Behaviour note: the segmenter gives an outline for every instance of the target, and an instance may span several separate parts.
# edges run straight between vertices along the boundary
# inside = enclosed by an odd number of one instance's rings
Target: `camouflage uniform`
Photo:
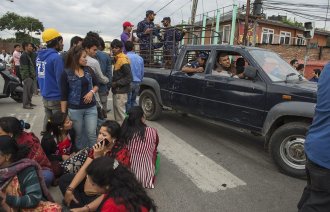
[[[158,48],[162,47],[163,44],[161,43],[153,43],[153,40],[154,36],[157,36],[160,41],[161,39],[159,33],[160,30],[156,28],[153,22],[148,22],[145,18],[144,20],[138,23],[136,32],[137,36],[140,40],[139,39],[140,47],[140,54],[143,58],[145,62],[145,63],[150,61],[150,59],[146,57],[148,56],[152,58],[153,52],[153,50]],[[153,30],[152,34],[144,34],[145,30],[149,28],[152,28]]]
[[[163,42],[164,44],[164,53],[165,67],[167,68],[171,68],[172,62],[173,61],[175,61],[175,58],[179,41],[181,41],[184,36],[185,33],[179,30],[172,27],[167,28],[169,29],[165,29]]]

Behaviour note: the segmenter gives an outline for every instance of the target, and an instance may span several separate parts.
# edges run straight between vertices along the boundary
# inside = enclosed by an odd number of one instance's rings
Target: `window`
[[[296,46],[297,45],[305,45],[305,40],[302,34],[297,34]]]
[[[245,66],[248,64],[246,60],[239,53],[235,52],[217,51],[217,54],[216,59],[213,64],[212,73],[211,73],[213,76],[228,77],[245,79],[244,74],[243,74]]]
[[[273,29],[263,28],[262,33],[262,43],[265,44],[272,44],[273,42],[274,35],[274,31]]]
[[[207,60],[204,60],[204,69],[206,64],[206,63],[208,59],[209,54],[210,56],[210,51],[208,50],[190,50],[188,51],[187,51],[184,58],[182,62],[181,68],[185,66],[189,63],[191,63],[200,62],[199,57],[203,56]]]
[[[231,27],[230,25],[226,25],[222,27],[222,31],[220,32],[222,39],[222,43],[229,44],[230,40]]]
[[[292,33],[288,32],[281,31],[280,34],[280,44],[285,44],[289,45],[290,44],[290,40],[291,34]]]

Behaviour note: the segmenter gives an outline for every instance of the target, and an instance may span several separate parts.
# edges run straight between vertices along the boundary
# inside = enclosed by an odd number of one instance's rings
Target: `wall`
[[[17,43],[9,43],[4,41],[0,41],[0,53],[2,49],[3,51],[3,49],[7,51],[5,52],[12,54],[14,50],[14,45]]]

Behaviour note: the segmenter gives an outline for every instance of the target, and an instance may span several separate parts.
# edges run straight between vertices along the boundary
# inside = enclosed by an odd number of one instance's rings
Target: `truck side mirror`
[[[249,78],[250,79],[255,79],[257,75],[257,70],[256,68],[251,66],[248,66],[244,68],[244,76]]]

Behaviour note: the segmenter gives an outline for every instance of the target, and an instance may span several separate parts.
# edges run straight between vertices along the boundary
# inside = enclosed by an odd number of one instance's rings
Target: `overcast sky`
[[[0,17],[7,11],[14,12],[22,16],[31,16],[37,18],[43,23],[45,28],[56,28],[64,37],[65,49],[69,48],[69,40],[75,35],[84,36],[89,30],[98,31],[105,40],[111,40],[119,37],[122,31],[122,22],[129,21],[135,25],[145,17],[145,11],[151,9],[156,12],[168,3],[172,2],[158,13],[154,22],[159,24],[163,17],[167,16],[171,16],[172,20],[172,24],[180,24],[182,20],[187,21],[190,16],[191,6],[191,0],[156,0],[13,0],[14,2],[6,0],[1,0]],[[199,0],[197,14],[216,9],[218,7],[232,5],[233,1],[211,0]],[[266,10],[266,14],[279,14],[286,15],[286,12],[276,11],[270,11]],[[328,0],[313,0],[312,2],[316,4],[327,4]],[[11,32],[0,32],[0,36],[5,37],[9,36]],[[307,2],[304,0],[291,0],[288,2],[300,3]],[[318,27],[324,27],[324,21],[317,22]],[[237,0],[238,4],[241,5],[247,1]],[[297,21],[307,21],[301,18],[296,17]],[[326,29],[330,30],[330,24],[328,21]],[[212,12],[209,16],[213,16]],[[229,10],[229,7],[224,10]]]

